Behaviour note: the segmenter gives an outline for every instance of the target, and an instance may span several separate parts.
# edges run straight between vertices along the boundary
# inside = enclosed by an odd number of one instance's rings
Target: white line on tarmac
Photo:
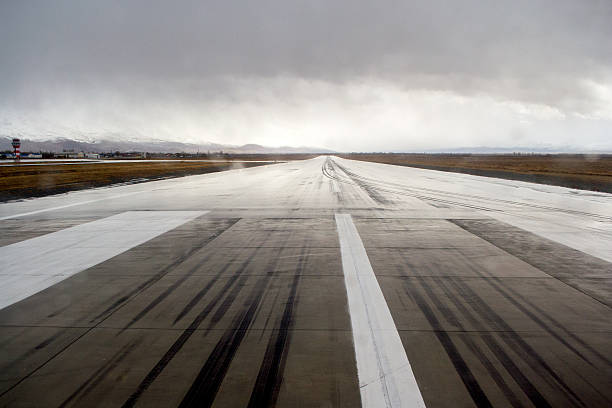
[[[611,224],[605,222],[581,219],[559,213],[529,213],[523,212],[519,213],[490,211],[482,213],[497,220],[514,226],[569,247],[612,263],[612,234],[604,229]],[[571,219],[578,220],[579,225],[572,225]],[[594,225],[596,228],[589,228],[589,224]]]
[[[340,189],[338,183],[335,179],[329,179],[332,187],[332,192],[335,193],[339,193],[340,191]]]
[[[335,218],[340,242],[342,262],[345,279],[356,357],[362,406],[367,408],[376,407],[425,407],[425,405],[392,317],[366,253],[365,249],[350,214],[336,214]]]
[[[65,205],[53,207],[46,208],[34,211],[6,216],[0,218],[0,220],[4,220],[26,216],[40,213],[45,212],[77,206],[110,199],[120,198],[136,194],[142,193],[144,191],[138,191],[129,193],[115,195],[97,199],[84,201]]]
[[[75,274],[109,259],[198,217],[209,211],[129,211],[120,214],[5,246],[0,248],[0,260],[2,267],[0,274],[0,309],[33,295]]]

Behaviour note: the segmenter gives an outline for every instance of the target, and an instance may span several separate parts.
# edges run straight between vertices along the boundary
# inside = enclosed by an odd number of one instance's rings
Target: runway
[[[334,157],[320,158],[116,187],[87,190],[0,205],[0,406],[17,407],[101,406],[328,407],[497,407],[548,406],[607,407],[612,405],[612,195],[514,181],[347,160]]]

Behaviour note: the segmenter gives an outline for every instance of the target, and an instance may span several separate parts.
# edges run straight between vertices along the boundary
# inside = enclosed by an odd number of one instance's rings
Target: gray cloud
[[[194,101],[201,105],[206,101],[241,102],[244,95],[229,78],[292,78],[338,85],[381,81],[408,92],[424,90],[450,92],[468,97],[486,96],[498,101],[517,101],[550,106],[563,111],[587,115],[600,111],[607,102],[612,81],[612,2],[606,0],[424,1],[292,1],[272,0],[235,2],[229,1],[41,1],[5,1],[0,4],[0,90],[6,107],[27,109],[50,103],[61,93],[82,102],[88,93],[131,101],[158,99],[177,105]],[[248,89],[250,101],[258,98]]]

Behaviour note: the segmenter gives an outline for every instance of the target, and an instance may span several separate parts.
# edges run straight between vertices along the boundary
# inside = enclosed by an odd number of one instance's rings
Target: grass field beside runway
[[[257,166],[270,163],[248,162],[242,162],[162,161],[156,162],[150,161],[142,162],[108,163],[94,163],[83,166],[51,165],[47,163],[39,165],[15,166],[0,167],[0,201],[49,195],[87,188],[97,187],[126,182],[135,182],[208,173]]]

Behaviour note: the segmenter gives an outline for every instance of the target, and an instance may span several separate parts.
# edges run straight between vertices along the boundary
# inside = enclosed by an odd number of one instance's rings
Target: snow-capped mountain
[[[119,151],[124,152],[176,153],[218,152],[250,154],[265,153],[330,153],[329,149],[306,147],[268,147],[255,144],[249,144],[241,146],[212,143],[203,143],[197,144],[155,140],[150,141],[121,139],[115,138],[103,139],[98,137],[87,139],[82,137],[76,138],[60,137],[50,138],[46,140],[33,140],[18,133],[9,135],[0,134],[0,151],[12,150],[11,139],[18,136],[21,140],[21,152],[60,152],[68,150],[78,152],[94,152],[98,153]]]
[[[22,152],[60,152],[67,150],[102,153],[118,151],[126,152],[175,153],[220,152],[237,153],[327,153],[332,151],[324,148],[308,147],[269,147],[256,144],[236,145],[211,142],[189,143],[151,138],[136,131],[131,131],[127,134],[111,130],[103,130],[95,132],[74,127],[63,126],[54,121],[46,121],[39,117],[33,119],[17,114],[5,114],[0,119],[0,150],[12,150],[10,143],[12,138],[20,138],[22,143],[21,148]]]

